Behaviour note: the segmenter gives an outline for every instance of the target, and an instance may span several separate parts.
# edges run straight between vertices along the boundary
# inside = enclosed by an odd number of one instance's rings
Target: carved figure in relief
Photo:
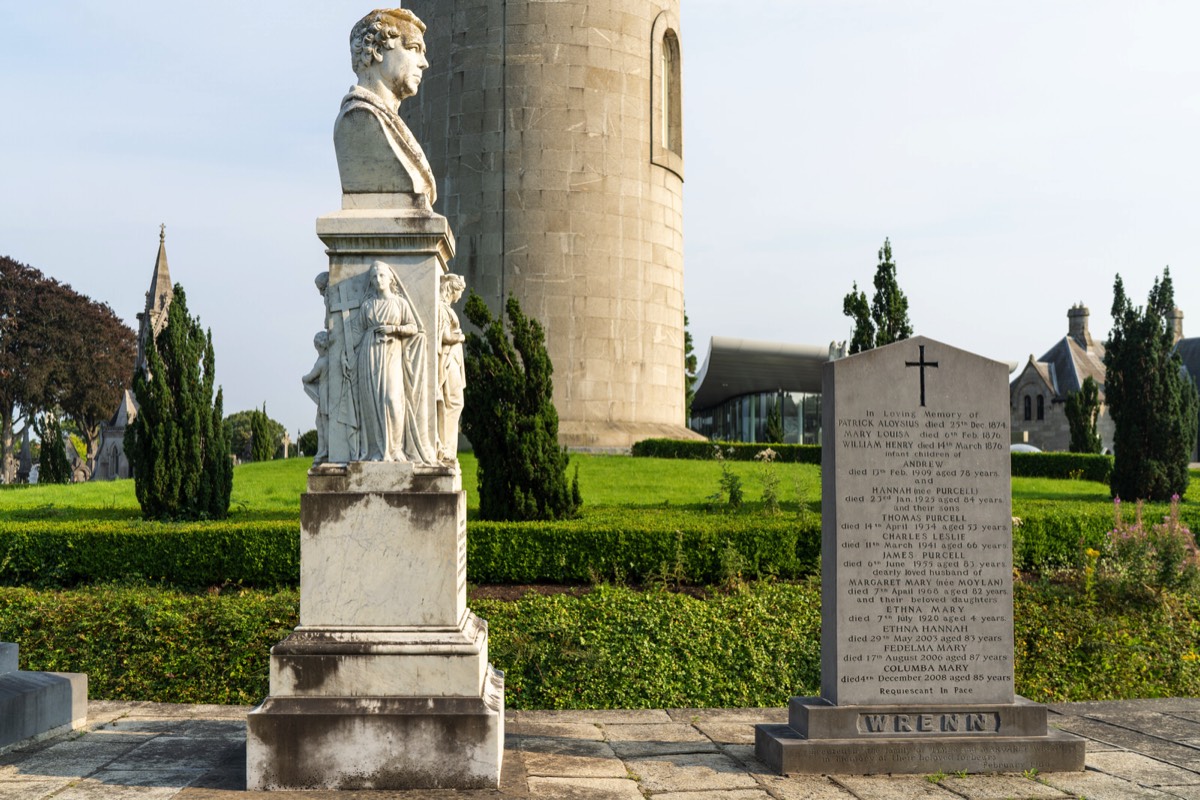
[[[404,288],[389,265],[376,260],[369,271],[367,293],[351,322],[349,335],[355,351],[348,356],[354,362],[353,395],[358,426],[358,460],[387,461],[409,461],[428,464],[435,463],[435,454],[423,434],[429,418],[421,419],[424,404],[425,342],[420,321],[404,293]]]
[[[313,463],[318,464],[328,460],[328,444],[327,440],[329,412],[328,351],[330,337],[328,330],[322,330],[314,337],[314,346],[318,353],[318,358],[310,372],[301,378],[306,393],[317,403],[316,429],[318,441],[317,448]]]
[[[459,428],[459,422],[464,404],[465,368],[462,344],[465,340],[460,321],[452,306],[461,298],[466,285],[462,276],[455,274],[446,274],[441,277],[440,287],[439,334],[440,348],[438,366],[438,390],[437,415],[439,442],[439,460],[450,461],[456,459]]]
[[[425,195],[422,205],[429,208],[436,199],[435,182],[427,160],[420,146],[398,114],[400,103],[417,92],[423,72],[428,66],[423,35],[425,25],[406,9],[374,10],[355,25],[350,36],[352,67],[358,80],[344,99],[334,129],[335,150],[344,193]]]

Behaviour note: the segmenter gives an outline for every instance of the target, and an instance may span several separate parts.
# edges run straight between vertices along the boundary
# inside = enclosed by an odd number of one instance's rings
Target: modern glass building
[[[709,438],[722,441],[767,442],[767,421],[773,407],[778,405],[781,413],[785,443],[821,444],[821,366],[831,358],[829,348],[718,337],[713,337],[704,364],[697,376],[689,428]]]

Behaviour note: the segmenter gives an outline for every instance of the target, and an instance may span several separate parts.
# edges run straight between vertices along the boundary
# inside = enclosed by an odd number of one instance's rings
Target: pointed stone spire
[[[146,294],[145,310],[137,315],[140,323],[138,339],[139,349],[137,367],[142,370],[145,366],[145,355],[147,343],[152,336],[157,336],[165,325],[167,318],[167,311],[173,296],[173,289],[165,247],[165,223],[160,225],[160,241],[154,271],[149,289]]]

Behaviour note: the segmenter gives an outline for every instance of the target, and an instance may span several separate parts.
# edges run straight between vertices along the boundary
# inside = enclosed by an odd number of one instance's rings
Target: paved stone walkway
[[[779,777],[753,758],[753,723],[786,721],[784,709],[510,712],[507,718],[507,746],[503,783],[499,791],[319,792],[257,794],[275,800],[382,800],[386,798],[550,798],[557,800],[861,800],[1041,800],[1045,798],[1101,800],[1200,800],[1200,698],[1053,705],[1052,724],[1089,739],[1086,772],[1031,775],[980,775]],[[0,756],[0,800],[167,800],[229,800],[246,797],[244,776],[246,707],[196,706],[93,701],[86,731],[54,738]]]

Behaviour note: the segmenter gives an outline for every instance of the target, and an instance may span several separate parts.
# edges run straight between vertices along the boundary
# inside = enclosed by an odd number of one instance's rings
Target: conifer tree
[[[684,366],[685,388],[685,419],[690,418],[695,392],[694,388],[698,363],[694,348],[694,340],[688,328],[689,320],[685,310],[684,317]]]
[[[782,402],[782,398],[778,396],[773,400],[767,416],[765,430],[766,439],[768,443],[783,443],[785,435],[781,408]]]
[[[466,316],[483,334],[469,333],[466,340],[466,379],[463,430],[473,446],[478,463],[480,517],[484,519],[511,520],[557,519],[575,516],[581,503],[577,473],[573,482],[567,480],[568,453],[558,445],[558,416],[552,400],[552,364],[546,351],[544,330],[538,321],[524,315],[516,298],[510,296],[505,304],[512,337],[500,316],[493,318],[484,301],[472,291],[465,308]]]
[[[875,346],[880,347],[909,338],[913,332],[908,317],[908,300],[897,283],[896,266],[892,259],[890,240],[885,238],[885,242],[878,255],[879,261],[874,278],[875,293],[872,298],[871,314],[876,330]]]
[[[873,281],[875,290],[869,305],[865,292],[859,290],[854,282],[852,291],[843,298],[843,314],[854,319],[854,329],[848,353],[853,354],[909,338],[913,332],[908,316],[908,300],[898,284],[895,264],[892,259],[890,240],[885,238],[885,243],[878,253],[879,261]]]
[[[1069,394],[1065,406],[1065,412],[1070,428],[1069,452],[1098,454],[1102,452],[1102,440],[1097,428],[1098,417],[1100,412],[1099,387],[1095,380],[1089,376],[1084,381],[1080,390]]]
[[[1109,488],[1115,498],[1166,501],[1173,495],[1183,495],[1189,483],[1188,462],[1197,441],[1198,409],[1200,403],[1195,386],[1183,372],[1181,356],[1175,351],[1171,315],[1174,309],[1173,286],[1168,268],[1160,281],[1156,279],[1144,309],[1132,305],[1126,295],[1120,275],[1116,276],[1112,312],[1113,324],[1104,359],[1106,370],[1106,402],[1115,425],[1114,444],[1114,465]]]
[[[39,462],[38,480],[39,484],[66,484],[71,482],[73,471],[65,449],[63,430],[57,414],[49,411],[40,424],[34,424],[41,442]]]
[[[262,410],[254,412],[251,421],[251,460],[256,461],[264,461],[273,459],[275,447],[271,433],[271,426],[264,402]]]
[[[184,519],[221,518],[227,515],[232,484],[232,468],[222,420],[223,395],[219,388],[213,396],[215,364],[211,335],[202,329],[198,320],[189,316],[183,287],[176,283],[166,326],[146,349],[147,369],[134,376],[134,391],[139,407],[138,415],[126,432],[125,447],[134,473],[136,494],[146,519]]]

